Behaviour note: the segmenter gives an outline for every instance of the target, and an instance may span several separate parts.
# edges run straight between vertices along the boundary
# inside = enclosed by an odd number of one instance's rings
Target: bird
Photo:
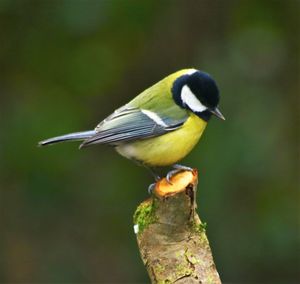
[[[123,106],[117,109],[110,115],[103,120],[92,130],[77,132],[51,138],[39,142],[39,147],[65,141],[83,141],[78,148],[82,148],[96,144],[112,145],[119,154],[149,169],[157,182],[160,178],[155,169],[159,167],[169,167],[173,169],[166,175],[168,183],[174,174],[183,170],[193,170],[191,168],[177,163],[190,153],[201,137],[210,119],[213,115],[225,121],[225,119],[218,107],[220,98],[219,90],[215,81],[208,73],[192,68],[186,68],[178,71],[168,76],[145,90]]]

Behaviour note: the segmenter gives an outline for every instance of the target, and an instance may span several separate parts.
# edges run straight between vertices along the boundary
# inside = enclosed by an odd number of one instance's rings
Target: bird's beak
[[[223,120],[225,120],[225,118],[222,114],[218,108],[214,108],[216,109],[210,110],[210,111],[212,114],[219,118]]]

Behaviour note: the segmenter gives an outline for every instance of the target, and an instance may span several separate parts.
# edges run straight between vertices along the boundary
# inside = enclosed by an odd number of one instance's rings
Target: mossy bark
[[[168,184],[165,179],[157,183],[152,197],[140,204],[135,213],[134,218],[134,225],[141,256],[147,270],[152,283],[191,283],[216,284],[221,283],[219,276],[214,263],[208,240],[205,233],[205,227],[201,222],[196,210],[195,199],[197,183],[197,171],[192,172],[183,172],[178,174],[171,180],[172,185]]]

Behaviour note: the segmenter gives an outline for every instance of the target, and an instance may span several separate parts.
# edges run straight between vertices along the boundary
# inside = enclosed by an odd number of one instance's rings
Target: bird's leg
[[[155,170],[155,168],[149,166],[138,160],[134,160],[133,158],[133,160],[137,165],[145,167],[148,171],[150,171],[151,174],[154,178],[156,182],[161,179],[159,175]]]
[[[161,179],[159,175],[154,169],[155,168],[152,168],[148,166],[143,165],[145,166],[143,167],[146,167],[150,172],[153,177],[154,177],[155,181],[156,182],[160,180]]]
[[[148,188],[148,193],[151,195],[152,194],[154,189],[155,189],[156,183],[158,181],[161,179],[157,172],[154,170],[155,169],[148,166],[144,165],[144,167],[146,167],[150,172],[154,178],[155,179],[155,183],[150,184]]]
[[[192,173],[193,169],[191,168],[183,165],[177,164],[175,164],[171,167],[174,169],[167,173],[166,179],[169,184],[173,184],[171,182],[171,178],[176,174],[182,171],[191,171]]]

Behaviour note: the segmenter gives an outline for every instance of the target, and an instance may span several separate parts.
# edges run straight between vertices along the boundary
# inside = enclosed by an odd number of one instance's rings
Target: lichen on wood
[[[157,183],[151,198],[141,203],[138,207],[134,215],[134,225],[141,256],[147,270],[152,283],[199,283],[216,284],[221,283],[218,273],[214,264],[208,240],[205,231],[205,225],[201,222],[196,210],[196,203],[197,171],[192,172],[188,171],[181,172],[172,177],[170,185],[164,178]]]

